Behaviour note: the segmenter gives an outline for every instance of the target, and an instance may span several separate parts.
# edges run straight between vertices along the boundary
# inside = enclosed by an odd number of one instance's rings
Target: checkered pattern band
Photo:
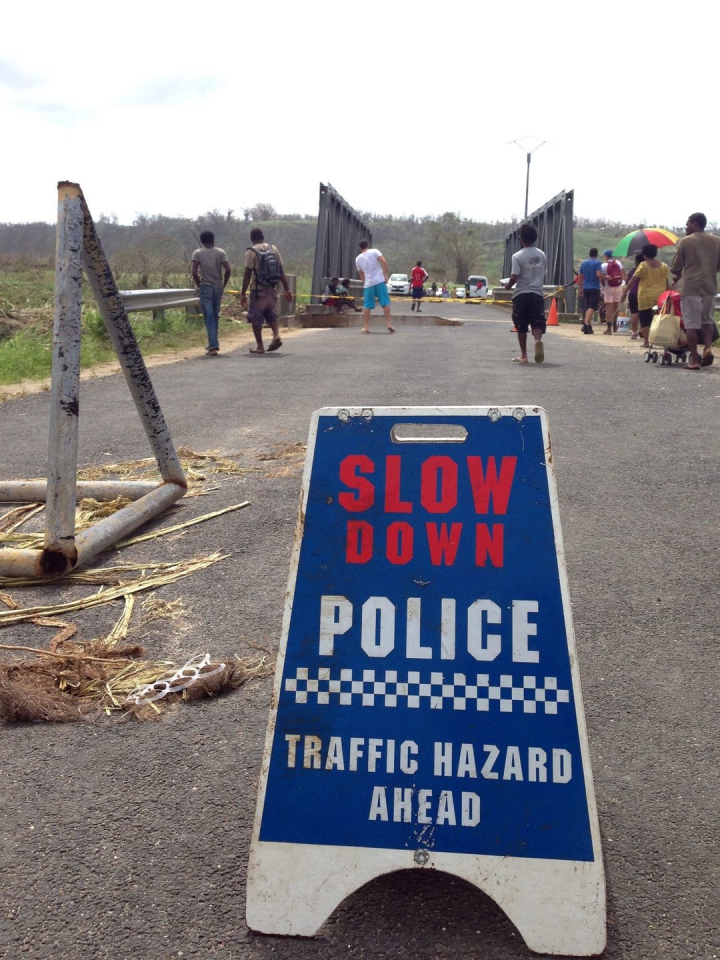
[[[408,672],[406,680],[399,680],[397,671],[377,671],[370,669],[359,672],[343,668],[333,678],[331,668],[318,668],[316,677],[311,677],[309,668],[298,667],[295,677],[285,678],[284,690],[295,695],[295,704],[328,704],[373,706],[441,709],[489,711],[496,706],[502,712],[512,712],[516,707],[526,713],[558,714],[558,704],[570,703],[570,691],[558,688],[557,678],[525,676],[515,684],[512,675],[501,675],[492,683],[489,674],[477,674],[472,682],[468,682],[465,674],[455,673],[450,681],[442,672],[433,672],[423,680],[419,672]]]

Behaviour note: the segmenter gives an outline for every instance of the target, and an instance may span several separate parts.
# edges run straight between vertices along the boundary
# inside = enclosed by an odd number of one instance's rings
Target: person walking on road
[[[250,234],[252,246],[246,249],[245,268],[241,293],[241,305],[244,309],[247,305],[247,291],[252,281],[247,318],[252,327],[257,347],[249,349],[251,354],[262,354],[266,352],[263,341],[262,329],[265,322],[269,325],[274,336],[266,351],[273,352],[283,346],[279,333],[277,307],[277,284],[281,282],[284,288],[284,296],[287,302],[292,302],[293,298],[278,249],[265,241],[263,231],[255,227]]]
[[[606,315],[605,319],[607,326],[604,333],[611,336],[617,329],[617,317],[623,289],[623,283],[626,278],[626,272],[620,261],[614,258],[612,250],[606,250],[603,254],[607,260],[601,267],[601,281],[603,288]]]
[[[546,270],[546,258],[544,252],[535,246],[537,239],[537,230],[533,224],[527,223],[520,227],[519,233],[522,249],[512,256],[511,275],[505,286],[508,290],[514,286],[512,297],[513,310],[512,317],[517,333],[521,354],[513,362],[528,363],[527,350],[527,333],[530,326],[535,343],[534,358],[536,363],[542,363],[544,359],[544,349],[542,337],[546,329],[546,323],[544,309],[543,286]]]
[[[642,249],[643,261],[636,269],[623,294],[622,299],[636,291],[640,331],[643,341],[643,347],[649,348],[649,332],[654,315],[653,308],[657,303],[659,297],[668,287],[668,266],[657,258],[657,246],[653,244],[645,244]]]
[[[359,276],[364,285],[364,308],[363,313],[364,325],[361,332],[365,334],[369,333],[370,315],[377,299],[383,309],[388,331],[393,334],[395,330],[392,324],[390,308],[390,300],[387,289],[387,283],[388,267],[385,259],[379,250],[369,247],[368,241],[362,240],[359,244],[359,253],[355,260]]]
[[[414,311],[417,306],[417,313],[420,313],[421,301],[424,295],[424,283],[428,276],[428,274],[422,266],[422,262],[418,260],[416,265],[411,272],[411,290],[413,301],[411,305],[411,311]]]
[[[639,336],[638,330],[639,320],[639,309],[637,291],[634,287],[631,287],[631,281],[640,265],[644,261],[644,257],[642,253],[637,253],[635,259],[635,265],[627,274],[626,288],[625,292],[627,299],[628,309],[630,313],[631,340],[637,340]]]
[[[599,309],[600,297],[600,277],[602,270],[602,264],[598,259],[598,249],[593,247],[589,251],[589,256],[579,265],[579,295],[585,312],[582,334],[594,334],[592,324],[594,313]]]
[[[681,281],[681,308],[691,358],[685,368],[691,370],[697,370],[714,362],[712,347],[714,328],[714,303],[718,290],[717,274],[720,269],[720,238],[705,232],[708,218],[702,213],[697,212],[690,215],[687,221],[685,231],[687,235],[679,241],[676,253],[670,268],[676,282]],[[701,336],[703,345],[703,357],[699,356],[698,347]]]
[[[231,275],[231,270],[225,250],[214,246],[214,234],[210,231],[203,231],[200,235],[201,247],[193,251],[191,268],[193,280],[199,289],[200,304],[208,338],[206,353],[210,356],[217,356],[219,352],[218,325],[222,295]]]

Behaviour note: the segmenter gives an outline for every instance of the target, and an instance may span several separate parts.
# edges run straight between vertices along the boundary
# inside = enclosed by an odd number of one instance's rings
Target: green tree
[[[478,224],[462,218],[457,213],[447,212],[429,224],[431,236],[437,253],[443,257],[448,268],[455,270],[455,280],[463,284],[481,259],[483,238]]]

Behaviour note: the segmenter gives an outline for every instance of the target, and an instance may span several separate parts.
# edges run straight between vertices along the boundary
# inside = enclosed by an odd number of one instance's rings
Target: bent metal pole
[[[134,401],[157,461],[163,480],[167,483],[177,484],[182,489],[178,498],[186,491],[186,480],[139,347],[85,200],[80,190],[84,211],[84,228],[83,261],[85,270]]]

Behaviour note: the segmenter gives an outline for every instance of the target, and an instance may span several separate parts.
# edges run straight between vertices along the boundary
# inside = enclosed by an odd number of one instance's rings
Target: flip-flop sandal
[[[370,333],[369,329],[362,328],[360,332],[363,334],[368,334]]]
[[[268,352],[272,352],[277,350],[283,345],[283,341],[280,339],[272,342],[267,349]]]
[[[512,362],[518,363],[520,364],[524,364],[528,363],[528,360],[523,358],[517,357],[513,358],[512,357]]]
[[[712,365],[714,361],[714,355],[711,353],[705,353],[701,360],[701,366],[704,367]]]
[[[544,360],[544,345],[538,340],[535,344],[535,354],[534,358],[536,363],[542,363]]]
[[[391,326],[387,328],[389,333],[393,333],[395,332],[395,328]]]
[[[267,351],[263,350],[261,350],[257,348],[250,348],[249,352],[252,354],[258,355],[262,355]]]
[[[686,364],[685,367],[686,370],[696,371],[700,371],[701,370],[701,366],[700,365],[696,365]]]

